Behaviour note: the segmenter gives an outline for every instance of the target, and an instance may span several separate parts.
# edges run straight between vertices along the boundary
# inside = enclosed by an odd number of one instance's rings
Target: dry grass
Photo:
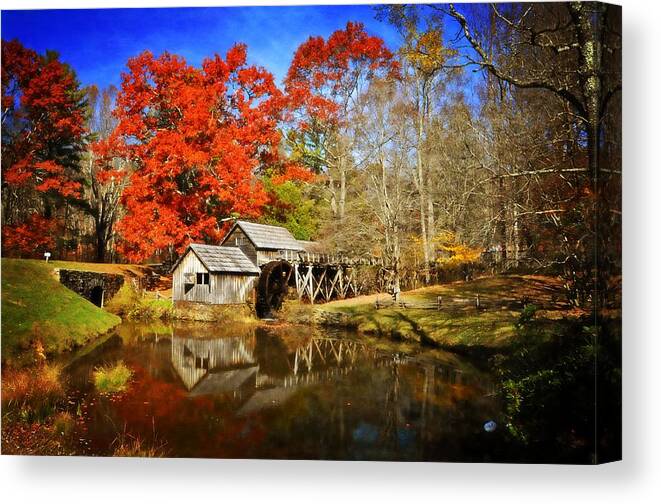
[[[18,369],[7,368],[3,370],[2,379],[2,401],[3,415],[28,423],[35,422],[43,422],[54,413],[58,404],[62,402],[65,396],[65,390],[62,383],[60,366],[54,365],[45,365],[37,367]]]
[[[90,271],[103,273],[120,274],[129,277],[134,277],[141,276],[147,272],[148,272],[148,267],[134,264],[121,264],[99,263],[91,263],[71,261],[61,261],[49,261],[48,264],[55,268],[86,271]]]
[[[119,457],[162,457],[166,456],[165,447],[165,443],[159,443],[155,440],[152,442],[148,442],[139,438],[139,437],[122,434],[116,438],[111,447],[113,450],[112,455]]]
[[[10,407],[35,404],[43,402],[49,402],[64,398],[64,388],[60,380],[61,372],[61,367],[57,365],[45,365],[37,368],[7,369],[2,376],[2,401],[3,407]]]

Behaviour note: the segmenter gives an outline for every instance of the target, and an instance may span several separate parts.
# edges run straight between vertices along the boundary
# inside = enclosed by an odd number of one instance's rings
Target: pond
[[[110,455],[122,439],[136,439],[157,449],[161,455],[180,457],[441,461],[497,461],[506,431],[500,425],[500,406],[491,377],[457,356],[435,350],[417,350],[414,354],[402,352],[401,348],[346,331],[323,331],[306,327],[254,327],[201,324],[150,325],[125,323],[96,347],[83,350],[66,368],[69,403],[83,423],[78,441],[84,454]],[[134,373],[126,391],[107,395],[94,390],[93,373],[100,365],[114,364],[122,360]]]

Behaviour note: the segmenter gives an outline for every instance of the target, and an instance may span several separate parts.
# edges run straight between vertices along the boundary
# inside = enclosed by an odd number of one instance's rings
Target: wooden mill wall
[[[252,243],[239,227],[236,227],[234,230],[223,243],[223,246],[229,246],[236,247],[240,248],[243,252],[254,264],[258,264],[257,261],[257,251]],[[243,244],[237,245],[236,243],[238,238]]]
[[[277,250],[257,250],[257,266],[261,266],[270,262],[281,258],[281,253]]]
[[[211,290],[213,294],[213,299],[211,302],[215,304],[231,304],[251,302],[254,301],[254,292],[258,282],[258,275],[251,276],[247,275],[219,273],[211,276]]]
[[[189,291],[185,293],[185,274],[192,274],[195,282],[197,273],[208,273],[207,269],[192,251],[188,251],[173,273],[173,301],[188,301],[215,304],[238,304],[252,301],[254,290],[257,284],[258,276],[239,274],[222,273],[210,274],[210,285],[194,285]]]

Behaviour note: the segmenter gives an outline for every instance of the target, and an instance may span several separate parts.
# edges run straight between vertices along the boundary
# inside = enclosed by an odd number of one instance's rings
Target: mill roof
[[[228,273],[259,274],[261,270],[238,248],[199,244],[191,244],[186,251],[173,266],[172,271],[176,269],[178,265],[188,252],[192,251],[204,265],[210,273]]]
[[[228,234],[224,241],[226,240],[236,227],[240,228],[257,249],[280,250],[290,250],[301,251],[305,249],[301,245],[286,228],[279,226],[260,224],[244,221],[237,221]]]

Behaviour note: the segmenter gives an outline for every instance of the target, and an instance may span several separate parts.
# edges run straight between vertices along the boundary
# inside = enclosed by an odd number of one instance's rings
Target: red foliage
[[[91,150],[94,155],[94,163],[95,165],[94,176],[99,184],[104,185],[114,183],[119,183],[129,176],[125,164],[119,165],[114,162],[116,158],[121,156],[123,151],[121,143],[115,134],[113,134],[105,139],[101,139],[91,144]]]
[[[217,241],[221,233],[220,219],[233,214],[258,218],[267,200],[267,194],[256,175],[266,167],[282,166],[278,151],[280,134],[277,128],[286,103],[271,74],[263,68],[246,65],[246,46],[237,44],[222,58],[218,55],[204,60],[200,69],[188,65],[182,57],[166,53],[156,58],[149,51],[129,60],[117,101],[116,115],[119,121],[116,133],[123,142],[126,157],[132,161],[134,170],[122,200],[128,212],[117,226],[123,240],[121,252],[130,260],[141,260],[170,247],[180,252],[192,241]]]
[[[272,182],[276,185],[280,185],[287,181],[294,180],[305,182],[311,182],[316,179],[316,175],[306,168],[296,163],[286,163],[284,169],[281,174],[277,175],[272,178]]]
[[[41,257],[44,251],[52,250],[55,246],[56,223],[34,212],[23,224],[13,225],[4,225],[2,228],[2,243],[3,251],[9,255],[15,255],[37,257]]]
[[[397,77],[399,68],[391,53],[379,37],[368,35],[362,23],[348,22],[345,29],[336,31],[326,41],[321,37],[311,37],[297,49],[287,75],[285,83],[292,110],[303,110],[310,117],[323,123],[341,123],[343,118],[340,113],[344,105],[355,91],[362,78],[368,79],[374,76],[386,76]],[[301,119],[298,124],[304,127],[308,124],[305,119]]]
[[[52,146],[65,146],[69,148],[80,140],[85,131],[84,111],[78,96],[78,85],[72,73],[58,59],[41,57],[35,52],[22,46],[19,41],[2,42],[2,86],[3,130],[3,179],[6,184],[17,186],[28,186],[41,193],[51,192],[66,197],[77,196],[80,190],[80,184],[68,175],[62,163],[63,154],[57,157]]]

